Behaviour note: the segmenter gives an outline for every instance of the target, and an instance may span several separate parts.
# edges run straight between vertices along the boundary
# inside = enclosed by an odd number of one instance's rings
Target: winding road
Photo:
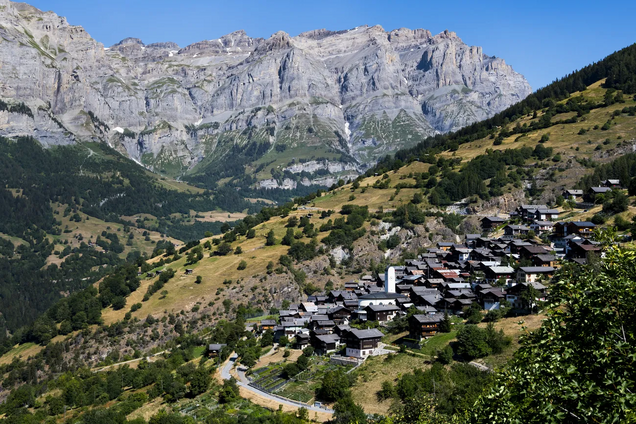
[[[237,384],[241,387],[259,397],[291,407],[298,408],[303,407],[310,411],[331,414],[335,411],[331,409],[319,407],[298,402],[282,397],[263,391],[249,385],[249,381],[245,375],[245,369],[241,367],[237,368],[237,373],[239,377]],[[228,380],[234,377],[229,373],[235,364],[238,356],[235,352],[223,366],[220,371],[221,377],[224,380]]]

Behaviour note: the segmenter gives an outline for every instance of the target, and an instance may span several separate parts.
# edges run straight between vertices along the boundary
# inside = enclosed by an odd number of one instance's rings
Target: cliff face
[[[281,31],[266,39],[252,38],[242,31],[183,47],[170,42],[145,45],[140,39],[128,38],[109,48],[95,41],[80,27],[69,25],[64,18],[23,4],[0,0],[0,98],[9,104],[25,103],[33,113],[0,112],[0,136],[35,135],[45,146],[88,140],[107,142],[135,160],[158,171],[176,174],[218,165],[231,152],[259,142],[274,152],[278,143],[295,150],[297,158],[311,159],[315,152],[332,152],[331,162],[348,162],[347,171],[363,169],[385,154],[412,145],[437,132],[450,131],[489,117],[530,94],[528,82],[501,59],[484,55],[481,48],[467,46],[451,31],[433,36],[429,31],[402,29],[387,32],[379,26],[333,32],[319,29],[292,37]]]

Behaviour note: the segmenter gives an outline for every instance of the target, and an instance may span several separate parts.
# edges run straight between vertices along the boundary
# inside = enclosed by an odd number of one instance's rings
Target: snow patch
[[[196,123],[195,121],[195,125],[198,126],[202,123],[203,119],[199,119]]]
[[[196,58],[198,55],[199,54],[194,54],[193,58]]]
[[[105,52],[106,51],[110,50],[110,48],[104,48]]]
[[[349,127],[351,127],[350,126],[349,122],[345,122],[345,127],[344,129],[347,140],[349,140],[351,136],[351,131]]]
[[[172,50],[174,51],[169,51],[169,57],[173,57],[174,55],[178,53],[178,51],[176,51]]]
[[[120,127],[117,127],[112,130],[121,134],[125,133],[124,132],[124,129]]]

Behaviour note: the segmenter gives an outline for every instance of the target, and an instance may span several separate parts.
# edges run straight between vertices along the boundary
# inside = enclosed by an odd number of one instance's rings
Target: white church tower
[[[396,276],[395,269],[392,267],[387,267],[387,268],[385,272],[385,293],[395,293],[396,291]]]

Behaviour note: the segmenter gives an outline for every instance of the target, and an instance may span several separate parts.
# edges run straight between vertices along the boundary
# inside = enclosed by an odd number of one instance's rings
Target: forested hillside
[[[254,211],[260,206],[246,201],[233,190],[220,189],[214,194],[193,188],[189,191],[172,189],[133,162],[103,145],[85,144],[74,147],[58,147],[44,150],[34,138],[21,138],[14,140],[0,139],[0,243],[0,286],[1,334],[33,321],[61,296],[86,287],[108,273],[127,258],[133,259],[143,253],[140,249],[152,251],[150,231],[186,240],[198,238],[207,231],[218,233],[222,224],[218,222],[188,222],[178,216],[190,216],[190,211],[212,211],[219,208],[228,211]],[[140,214],[153,219],[125,219]],[[140,227],[136,242],[131,228]],[[117,236],[115,228],[125,231]]]

